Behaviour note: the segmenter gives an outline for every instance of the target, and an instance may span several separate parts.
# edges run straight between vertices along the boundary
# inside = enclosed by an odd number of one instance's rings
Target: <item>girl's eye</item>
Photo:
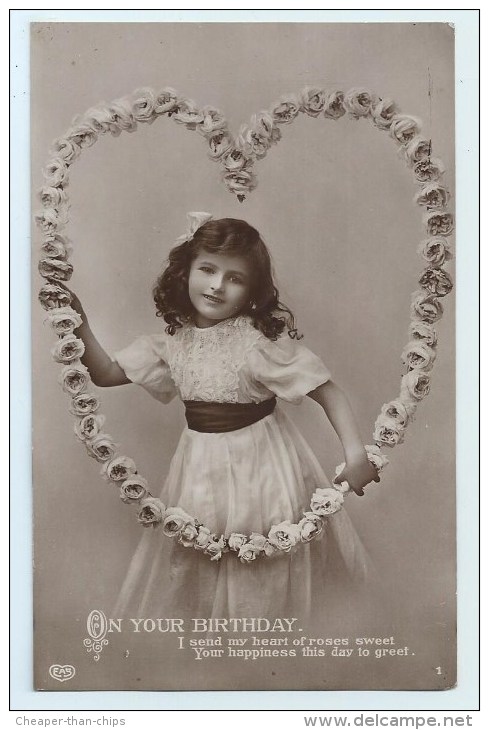
[[[234,276],[234,275],[230,277],[230,281],[233,283],[238,284],[242,284],[243,282],[243,280],[238,276]]]
[[[210,267],[206,266],[202,266],[201,265],[200,270],[206,273],[214,273],[214,270]]]

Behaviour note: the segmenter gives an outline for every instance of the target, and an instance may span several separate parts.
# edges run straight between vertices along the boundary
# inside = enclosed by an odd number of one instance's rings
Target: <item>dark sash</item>
[[[240,429],[259,421],[272,413],[276,404],[276,397],[257,403],[222,403],[195,401],[184,401],[186,418],[189,429],[205,433],[217,433],[228,432]]]

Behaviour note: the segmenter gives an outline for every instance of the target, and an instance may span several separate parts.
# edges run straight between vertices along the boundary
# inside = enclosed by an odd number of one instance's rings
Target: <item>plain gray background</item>
[[[260,185],[242,205],[219,182],[219,166],[207,159],[202,137],[164,118],[134,134],[102,139],[76,162],[70,178],[71,220],[67,232],[75,244],[73,286],[85,305],[91,325],[108,351],[119,349],[140,333],[158,332],[162,325],[154,316],[150,290],[175,239],[184,231],[187,210],[208,210],[216,216],[242,217],[259,229],[272,252],[281,296],[296,314],[307,345],[322,357],[352,401],[367,444],[380,406],[397,395],[402,368],[399,356],[408,339],[409,301],[423,265],[415,250],[423,234],[421,209],[411,203],[415,190],[410,172],[397,155],[395,143],[364,121],[301,118],[282,128],[283,138],[256,167]],[[447,170],[446,183],[453,193],[453,29],[443,24],[270,24],[58,24],[32,25],[32,162],[34,192],[40,187],[51,141],[68,129],[72,118],[98,102],[125,96],[142,85],[158,89],[169,84],[201,105],[212,104],[224,111],[234,131],[255,112],[267,107],[283,93],[297,92],[306,84],[345,89],[360,85],[396,100],[403,111],[419,116]],[[348,498],[348,511],[391,590],[405,607],[405,639],[419,649],[419,664],[414,667],[396,665],[394,683],[414,689],[434,686],[433,666],[444,666],[449,682],[454,670],[455,535],[454,392],[454,295],[445,299],[431,394],[419,408],[402,446],[387,451],[391,462],[379,486],[370,487],[366,499]],[[87,614],[93,607],[109,611],[141,532],[134,513],[99,477],[98,468],[72,434],[72,420],[49,351],[54,341],[51,331],[42,327],[43,309],[33,306],[34,396],[35,605],[38,674],[42,678],[51,661],[62,663],[79,650]],[[101,391],[107,429],[158,491],[183,425],[182,406],[176,401],[164,408],[135,386]],[[310,401],[288,409],[330,475],[341,458],[341,447],[321,411]],[[124,668],[115,664],[91,685],[124,688]],[[392,671],[373,678],[381,690]],[[41,234],[34,230],[35,262]],[[151,681],[147,675],[139,688],[149,688]],[[34,293],[41,282],[35,275]]]

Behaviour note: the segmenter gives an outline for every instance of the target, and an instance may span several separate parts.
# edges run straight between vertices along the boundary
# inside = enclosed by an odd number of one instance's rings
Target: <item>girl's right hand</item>
[[[71,302],[70,304],[71,308],[75,310],[82,317],[85,322],[86,320],[86,315],[81,302],[77,295],[63,282],[58,282],[56,283],[67,292],[71,297]]]
[[[71,302],[70,306],[82,317],[82,324],[74,330],[78,338],[82,339],[85,346],[85,351],[81,358],[82,363],[88,368],[92,381],[96,386],[107,387],[132,383],[118,364],[111,359],[95,337],[92,332],[80,300],[77,295],[62,282],[57,282],[71,297]]]

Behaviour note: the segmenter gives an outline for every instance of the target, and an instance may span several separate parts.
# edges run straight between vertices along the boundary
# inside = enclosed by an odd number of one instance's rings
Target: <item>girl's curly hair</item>
[[[243,256],[251,263],[252,275],[249,303],[240,314],[249,315],[255,328],[259,330],[269,339],[276,340],[286,327],[292,338],[298,337],[293,314],[290,309],[279,301],[279,293],[273,281],[272,267],[269,253],[257,230],[242,220],[227,218],[207,221],[195,233],[192,239],[177,246],[170,251],[167,266],[159,277],[153,289],[153,298],[156,305],[156,316],[163,317],[167,325],[166,332],[172,336],[193,315],[193,309],[188,292],[188,283],[191,264],[201,250],[216,254],[237,255]]]

